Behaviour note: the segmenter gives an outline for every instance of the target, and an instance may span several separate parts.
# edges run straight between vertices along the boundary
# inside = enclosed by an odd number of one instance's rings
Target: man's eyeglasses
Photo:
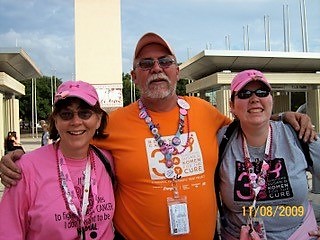
[[[270,94],[270,90],[262,89],[258,89],[253,91],[249,90],[242,90],[237,93],[236,96],[238,96],[239,99],[246,99],[250,98],[254,93],[257,97],[262,98],[266,97]]]
[[[175,59],[173,57],[169,56],[164,56],[166,57],[161,57],[157,59],[147,58],[145,58],[141,59],[137,62],[136,67],[140,67],[143,70],[148,70],[152,69],[156,61],[160,67],[163,68],[167,68],[171,66],[171,65],[175,63]]]
[[[75,112],[76,111],[67,110],[63,110],[58,113],[58,114],[62,120],[66,121],[70,120],[74,118],[75,114],[77,114],[79,118],[81,118],[83,120],[87,120],[93,115],[93,111],[92,111],[88,109],[80,109],[79,111]]]

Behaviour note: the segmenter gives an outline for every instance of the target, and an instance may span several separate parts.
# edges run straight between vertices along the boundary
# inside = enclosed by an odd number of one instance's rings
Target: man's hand
[[[308,115],[296,112],[285,112],[284,116],[283,117],[284,121],[288,122],[296,131],[299,131],[299,138],[306,142],[312,142],[317,140],[317,133],[314,129],[314,125],[313,125],[309,116]]]
[[[313,231],[309,232],[309,236],[312,236],[317,237],[317,240],[320,240],[320,226],[318,226],[318,229]]]
[[[24,153],[23,150],[19,149],[8,153],[1,158],[0,165],[0,174],[1,182],[4,186],[9,187],[10,187],[17,184],[17,180],[21,179],[21,171],[14,162],[15,161],[19,160]]]

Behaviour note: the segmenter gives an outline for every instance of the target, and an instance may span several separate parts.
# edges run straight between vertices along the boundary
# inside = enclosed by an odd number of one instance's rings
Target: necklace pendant
[[[183,108],[179,108],[181,109],[179,111],[182,116],[186,116],[187,114],[187,110]]]
[[[181,144],[181,139],[179,137],[175,136],[174,138],[173,136],[172,143],[174,146],[177,146]]]
[[[187,110],[190,109],[190,106],[188,102],[187,102],[183,99],[179,98],[177,101],[178,105],[182,108]]]
[[[147,117],[147,112],[145,110],[141,110],[139,114],[139,118],[144,119]]]
[[[161,153],[165,155],[168,151],[167,146],[166,144],[162,144],[160,147],[160,149]],[[159,142],[161,141],[158,141],[159,146],[160,145]]]
[[[152,121],[150,117],[148,116],[146,116],[145,121],[147,124],[150,124]]]
[[[152,134],[154,135],[158,134],[158,128],[155,127],[151,129]]]
[[[173,165],[173,161],[170,159],[166,159],[166,167],[171,168]]]
[[[171,168],[167,169],[166,169],[164,173],[164,174],[167,179],[173,179],[175,174],[174,175],[174,170]]]
[[[261,178],[259,178],[258,180],[258,184],[261,188],[262,187],[265,185],[265,179]]]

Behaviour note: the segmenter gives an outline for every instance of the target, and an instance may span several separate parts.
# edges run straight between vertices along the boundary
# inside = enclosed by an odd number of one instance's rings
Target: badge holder
[[[173,191],[174,195],[173,197],[169,197],[167,198],[167,202],[169,214],[170,225],[170,229],[171,235],[179,235],[186,234],[190,233],[189,220],[188,216],[187,201],[187,197],[185,196],[179,196],[179,193],[176,184],[176,180],[173,179]]]
[[[250,214],[247,220],[247,228],[241,228],[241,231],[240,236],[245,236],[248,234],[250,237],[248,239],[257,240],[267,240],[265,227],[262,218],[256,217],[252,217]],[[260,187],[257,187],[253,189],[254,191],[254,199],[253,203],[250,208],[256,210],[256,198],[260,190]],[[239,239],[242,240],[247,239],[246,236]],[[243,233],[247,231],[249,232],[245,233]]]

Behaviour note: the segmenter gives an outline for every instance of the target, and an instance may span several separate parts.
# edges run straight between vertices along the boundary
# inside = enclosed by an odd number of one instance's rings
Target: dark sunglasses
[[[70,120],[74,118],[75,114],[77,114],[79,118],[81,118],[83,120],[87,120],[93,115],[93,111],[92,111],[88,109],[80,109],[79,111],[75,112],[76,111],[67,110],[63,110],[58,113],[58,114],[62,120],[66,121]]]
[[[242,90],[237,93],[236,96],[238,96],[239,99],[246,99],[250,98],[254,93],[257,97],[262,98],[266,97],[270,94],[270,90],[262,89],[258,89],[253,91],[251,90]]]
[[[166,57],[161,57],[157,59],[147,58],[140,59],[137,63],[136,66],[141,68],[143,70],[148,70],[152,69],[156,61],[161,68],[166,68],[170,67],[174,62],[175,64],[175,59],[170,56],[164,56]]]

